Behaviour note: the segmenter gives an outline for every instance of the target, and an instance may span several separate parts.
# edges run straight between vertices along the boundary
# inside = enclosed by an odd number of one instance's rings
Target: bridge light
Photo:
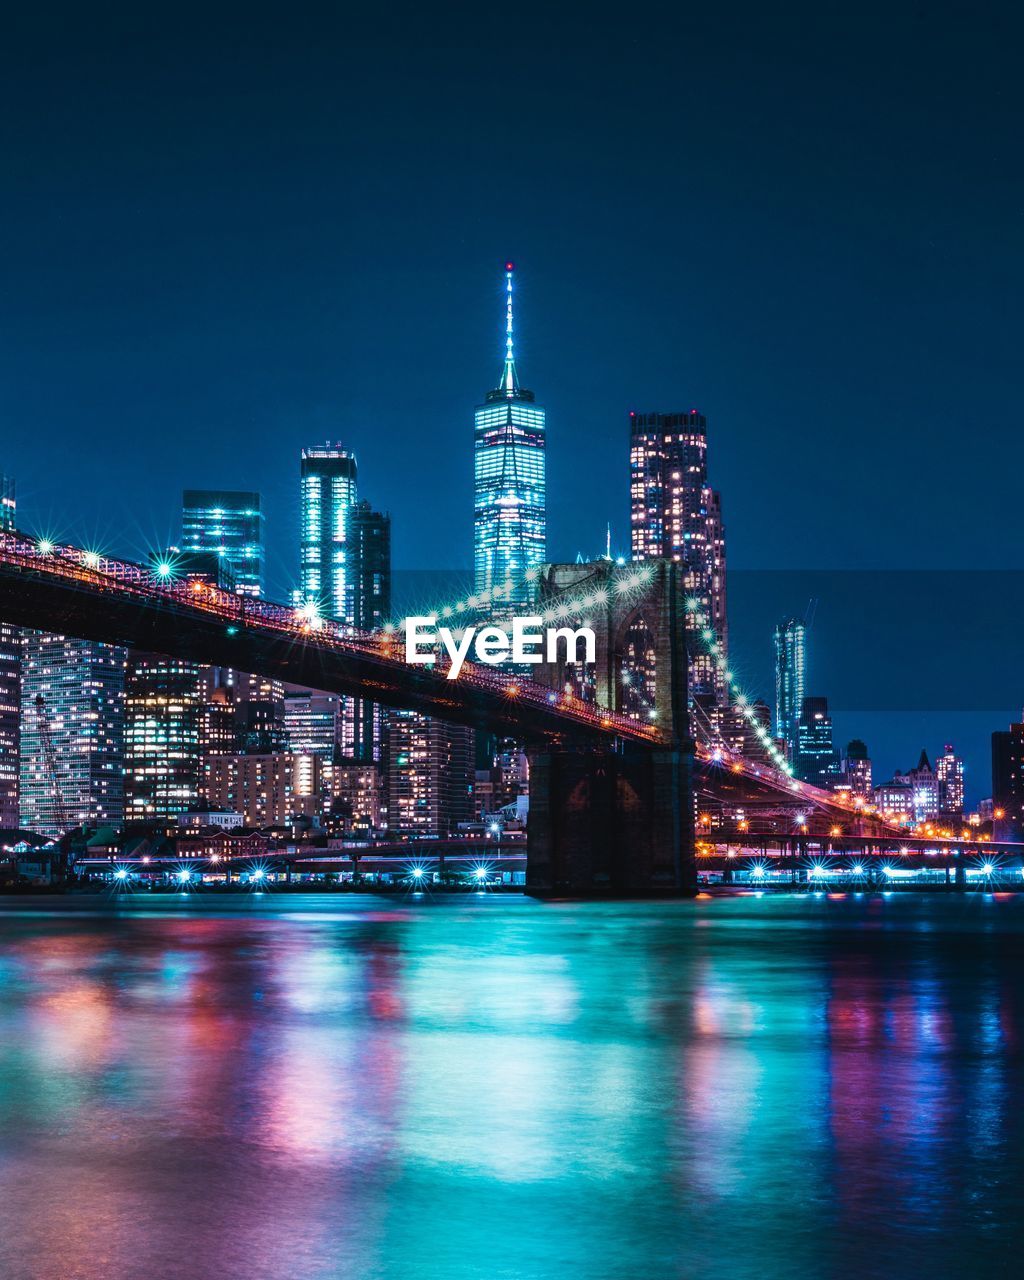
[[[166,561],[161,561],[157,566],[157,572],[160,577],[165,578],[170,576],[172,572],[172,567],[170,563]]]
[[[830,836],[838,836],[842,834],[842,828],[838,825],[833,825],[830,829]]]
[[[86,567],[95,569],[99,566],[100,558],[96,552],[88,551],[83,554],[83,562]]]
[[[752,876],[759,879],[765,877],[765,869],[762,865],[757,865],[752,868]]]
[[[236,625],[229,625],[226,629],[226,634],[229,636],[233,636],[237,634],[239,629]]]
[[[798,825],[803,825],[806,821],[806,815],[801,813],[796,815],[796,821]]]
[[[53,542],[47,539],[40,539],[37,544],[38,551],[44,556],[52,554],[55,548]]]
[[[893,874],[893,868],[885,864],[882,869],[884,875],[890,878]]]

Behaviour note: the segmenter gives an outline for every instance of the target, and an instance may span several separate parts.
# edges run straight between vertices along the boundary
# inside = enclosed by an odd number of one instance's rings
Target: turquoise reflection
[[[274,1278],[416,1277],[785,1277],[992,1274],[1023,1244],[1017,1208],[1023,1197],[1020,956],[1024,916],[1016,901],[862,895],[555,907],[497,898],[385,909],[352,898],[342,911],[299,898],[234,914],[204,915],[200,902],[175,911],[5,918],[0,941],[0,1194],[16,1229],[0,1245],[3,1274]]]

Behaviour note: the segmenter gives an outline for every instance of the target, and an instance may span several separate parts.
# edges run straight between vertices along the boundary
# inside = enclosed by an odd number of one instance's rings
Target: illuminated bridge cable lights
[[[739,711],[750,724],[769,757],[780,771],[788,776],[792,775],[792,767],[775,745],[769,732],[757,722],[755,710],[740,688],[733,672],[728,670],[720,641],[707,616],[702,610],[698,601],[690,597],[686,602],[686,610],[694,616],[697,636],[703,641],[708,653],[715,661],[716,667],[721,670],[732,699]]]
[[[446,621],[464,614],[475,614],[485,605],[514,596],[523,585],[536,581],[540,575],[538,569],[529,569],[516,581],[509,581],[500,586],[425,610],[423,616],[432,616]],[[558,599],[557,609],[551,609],[535,614],[548,623],[570,618],[583,619],[589,611],[608,602],[611,597],[608,588],[600,587],[571,597]],[[616,580],[612,589],[618,595],[638,590],[651,580],[651,568],[644,567]],[[406,617],[390,624],[394,630],[403,631],[409,621]]]

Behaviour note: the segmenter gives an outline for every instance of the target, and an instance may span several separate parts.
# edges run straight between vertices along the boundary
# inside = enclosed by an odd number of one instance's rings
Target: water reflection
[[[5,916],[0,941],[0,1194],[13,1229],[0,1236],[0,1275],[38,1279],[124,1276],[285,1278],[755,1276],[982,1275],[997,1270],[1022,1244],[1016,1209],[1024,1192],[1019,984],[1024,905],[1015,900],[893,897],[719,899],[672,905],[545,907],[521,901],[336,910],[289,900],[287,910],[204,917],[199,903],[171,915]]]

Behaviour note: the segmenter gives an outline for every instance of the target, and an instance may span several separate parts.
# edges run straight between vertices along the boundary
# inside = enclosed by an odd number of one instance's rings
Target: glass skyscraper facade
[[[20,803],[22,826],[49,835],[80,825],[121,824],[123,812],[125,649],[56,634],[27,631],[23,637],[22,657]]]
[[[0,829],[16,829],[19,823],[19,798],[20,705],[21,691],[21,632],[9,623],[0,620]],[[0,530],[15,528],[15,488],[13,479],[0,473]]]
[[[353,626],[355,621],[355,582],[352,537],[352,510],[357,500],[357,467],[355,454],[339,445],[327,444],[303,449],[301,457],[301,542],[300,587],[303,599],[316,605],[325,616]]]
[[[839,758],[834,746],[832,722],[829,714],[827,699],[820,697],[805,697],[802,702],[797,724],[797,735],[795,757],[795,771],[798,777],[813,785],[828,789],[835,785],[839,777]]]
[[[389,620],[391,604],[390,516],[373,510],[368,502],[358,500],[356,457],[337,443],[303,449],[301,460],[301,538],[300,593],[304,602],[314,604],[323,615],[359,629],[375,630]],[[345,698],[341,717],[339,751],[343,758],[364,762],[380,758],[380,709],[367,700]]]
[[[506,353],[498,386],[486,394],[485,402],[475,409],[474,456],[474,588],[485,612],[511,614],[531,607],[535,592],[535,584],[524,579],[527,572],[543,564],[546,557],[546,428],[545,410],[536,404],[533,392],[520,387],[514,354],[512,296],[513,264],[506,263]]]
[[[720,495],[708,483],[707,419],[696,410],[676,413],[630,413],[630,490],[632,558],[638,560],[661,558],[683,563],[685,590],[714,628],[723,658],[728,656],[728,635],[726,609],[726,555],[725,532]],[[716,733],[727,727],[724,713],[728,700],[722,669],[694,636],[690,649],[689,688],[692,702]],[[687,613],[687,630],[695,633],[699,626],[694,613]]]
[[[187,552],[214,554],[224,559],[232,572],[237,592],[258,597],[263,593],[264,557],[264,536],[261,497],[256,491],[190,490],[183,491],[182,506],[182,530],[183,550]]]
[[[204,669],[197,664],[153,653],[132,651],[128,655],[125,691],[125,820],[171,819],[197,805],[201,775],[201,736],[204,705]]]
[[[775,629],[775,736],[784,741],[792,759],[797,749],[798,725],[804,699],[805,677],[805,625],[795,617],[779,622]]]

